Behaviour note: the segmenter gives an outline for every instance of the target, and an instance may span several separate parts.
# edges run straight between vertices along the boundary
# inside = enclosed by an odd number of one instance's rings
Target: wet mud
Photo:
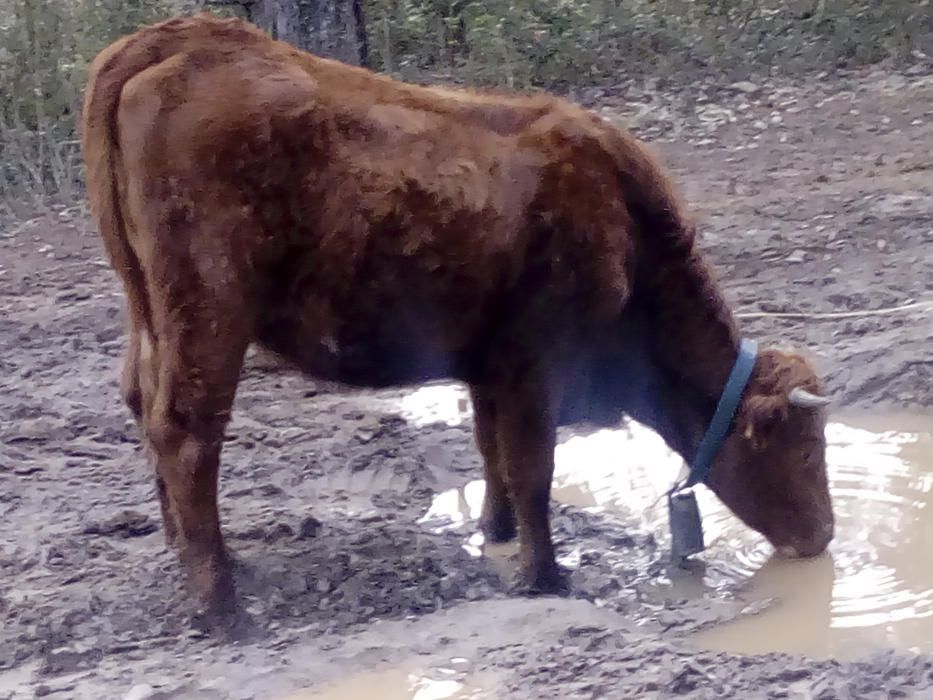
[[[930,418],[933,405],[933,160],[933,77],[872,73],[835,83],[763,84],[755,92],[709,87],[669,97],[638,89],[583,97],[656,142],[697,208],[703,243],[749,336],[802,349],[816,359],[838,404],[828,436],[841,531],[828,556],[809,562],[782,562],[753,534],[738,527],[707,493],[701,500],[710,547],[689,571],[669,567],[663,514],[651,504],[680,468],[653,436],[633,424],[599,435],[563,433],[555,482],[554,527],[560,562],[570,571],[573,593],[568,599],[518,599],[509,592],[512,550],[484,551],[473,521],[480,471],[470,417],[455,389],[441,386],[419,391],[353,392],[315,385],[251,354],[224,452],[220,514],[237,562],[237,582],[256,629],[239,644],[208,639],[193,626],[174,555],[164,547],[150,472],[116,385],[123,347],[122,294],[79,207],[5,212],[0,230],[0,698],[370,698],[369,686],[402,698],[812,698],[929,697],[933,692],[933,571],[929,569]]]

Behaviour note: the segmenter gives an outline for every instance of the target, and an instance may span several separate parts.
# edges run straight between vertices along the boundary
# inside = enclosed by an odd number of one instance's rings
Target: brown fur
[[[91,66],[81,129],[89,196],[109,258],[124,284],[129,303],[129,342],[122,389],[155,454],[157,483],[168,539],[177,542],[195,592],[216,610],[233,601],[233,584],[217,517],[216,486],[222,440],[247,344],[257,341],[318,378],[363,386],[389,386],[451,376],[470,384],[487,484],[483,523],[492,540],[520,536],[523,571],[536,589],[555,590],[560,584],[547,520],[556,426],[581,419],[612,424],[624,412],[651,425],[686,458],[691,459],[736,355],[738,332],[666,175],[641,143],[590,113],[552,96],[510,97],[409,85],[275,43],[246,22],[198,16],[147,27],[103,50]],[[795,386],[819,389],[813,371],[799,358],[763,352],[737,421],[708,482],[727,504],[776,543],[817,552],[831,537],[832,519],[821,446],[823,414],[788,406],[787,393]]]

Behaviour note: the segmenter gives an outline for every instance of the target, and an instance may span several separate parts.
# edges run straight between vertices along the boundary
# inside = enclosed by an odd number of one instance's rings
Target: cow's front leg
[[[551,535],[549,518],[550,492],[554,469],[554,454],[556,439],[556,424],[552,401],[542,383],[534,382],[510,387],[497,393],[495,418],[498,452],[518,524],[521,572],[532,593],[558,593],[566,590],[566,583],[557,566]]]

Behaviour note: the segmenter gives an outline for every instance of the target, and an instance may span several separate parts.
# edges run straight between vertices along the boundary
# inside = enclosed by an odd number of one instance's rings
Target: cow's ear
[[[778,395],[754,395],[747,398],[744,403],[738,426],[742,433],[743,437],[751,442],[753,449],[759,450],[768,446],[772,440],[778,425],[786,419],[788,414],[788,404],[786,396]]]

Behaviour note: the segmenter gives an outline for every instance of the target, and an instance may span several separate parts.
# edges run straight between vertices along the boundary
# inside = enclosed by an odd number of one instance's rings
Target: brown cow
[[[403,385],[446,377],[465,381],[471,390],[487,487],[482,526],[492,540],[520,539],[522,571],[533,589],[548,592],[562,587],[548,525],[556,426],[583,418],[612,425],[624,412],[654,428],[678,453],[691,460],[737,355],[739,339],[734,320],[694,243],[694,233],[662,169],[630,134],[569,103],[551,96],[501,96],[414,86],[298,51],[244,22],[201,16],[149,26],[107,47],[93,62],[84,105],[82,134],[89,195],[107,253],[129,297],[129,346],[123,377],[123,392],[155,455],[156,478],[167,538],[177,544],[193,590],[210,610],[223,613],[234,600],[234,587],[217,514],[217,480],[221,444],[247,346],[254,341],[295,363],[311,376],[361,386]],[[834,533],[817,378],[803,359],[772,350],[760,352],[740,409],[706,483],[731,510],[782,550],[804,556],[822,552]]]

